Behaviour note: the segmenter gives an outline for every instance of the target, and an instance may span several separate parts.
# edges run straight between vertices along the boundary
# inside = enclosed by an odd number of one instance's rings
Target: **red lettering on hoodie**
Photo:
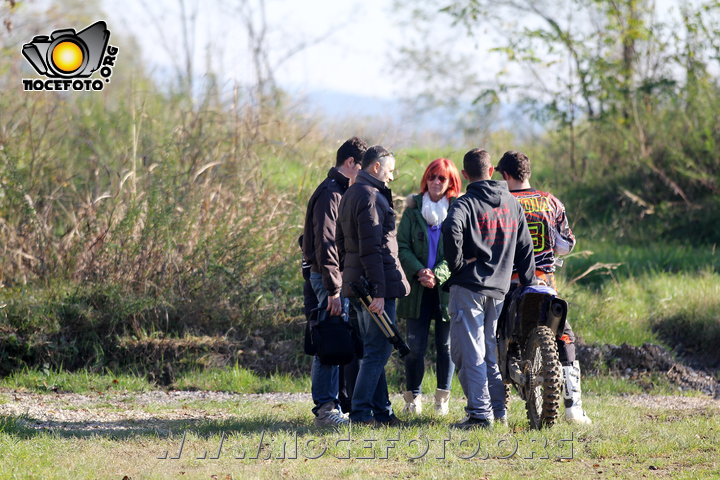
[[[501,244],[506,243],[506,239],[514,235],[518,229],[518,220],[511,213],[506,203],[489,211],[484,212],[478,220],[477,227],[484,238],[486,238],[489,244]]]

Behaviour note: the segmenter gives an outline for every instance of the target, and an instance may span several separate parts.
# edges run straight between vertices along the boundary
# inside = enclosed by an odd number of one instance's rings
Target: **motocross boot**
[[[566,420],[571,423],[588,425],[592,423],[591,419],[587,415],[582,407],[581,392],[581,375],[579,361],[574,361],[571,365],[563,366],[564,380],[563,390]]]

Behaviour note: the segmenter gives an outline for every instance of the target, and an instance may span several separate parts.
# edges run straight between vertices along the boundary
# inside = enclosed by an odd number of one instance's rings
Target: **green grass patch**
[[[578,243],[573,254],[565,258],[565,266],[559,271],[569,280],[579,277],[595,264],[618,264],[615,269],[600,268],[589,273],[578,282],[583,285],[597,286],[613,279],[624,279],[648,275],[657,276],[676,273],[720,272],[720,252],[715,245],[697,245],[685,243],[648,243],[638,244],[622,243],[610,240],[598,240],[590,238],[583,238],[581,232],[576,232]]]
[[[672,347],[681,342],[693,346],[695,353],[712,354],[720,336],[720,321],[720,274],[707,272],[695,274],[685,273],[649,274],[617,279],[596,288],[576,284],[568,286],[560,284],[561,295],[569,301],[569,318],[576,333],[588,343],[603,343],[641,345],[646,342],[659,343]]]
[[[293,376],[288,374],[278,373],[267,376],[260,376],[249,370],[235,365],[234,367],[225,369],[217,369],[199,370],[183,373],[176,379],[173,388],[181,390],[202,390],[247,393],[288,392],[310,392],[310,378],[306,376]]]
[[[144,378],[139,376],[127,374],[115,374],[109,371],[102,373],[97,373],[84,370],[73,372],[58,370],[24,368],[0,380],[0,388],[6,388],[16,390],[27,390],[41,393],[50,392],[85,393],[115,391],[140,392],[151,390],[153,386]]]
[[[0,416],[0,436],[5,436],[22,437],[32,435],[34,432],[22,423],[23,417],[4,416]]]

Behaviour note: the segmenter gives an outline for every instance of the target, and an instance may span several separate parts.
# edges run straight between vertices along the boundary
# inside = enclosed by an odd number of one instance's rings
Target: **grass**
[[[19,390],[27,390],[40,393],[53,392],[80,393],[88,393],[114,391],[141,392],[151,390],[152,386],[147,380],[137,375],[125,374],[116,375],[109,371],[102,373],[96,373],[85,370],[74,372],[59,370],[46,370],[26,368],[15,372],[0,380],[0,388]]]
[[[24,369],[0,380],[0,389],[48,393],[52,392],[85,394],[121,392],[140,393],[152,390],[153,386],[143,377],[135,375],[116,375],[111,372],[95,373],[84,371],[73,372]],[[227,369],[213,369],[181,373],[169,390],[192,390],[256,394],[276,392],[299,393],[309,393],[311,385],[309,374],[296,376],[281,374],[261,376],[249,370],[237,366]],[[637,378],[628,378],[612,374],[606,374],[583,377],[583,391],[593,395],[617,395],[646,393],[653,395],[675,395],[694,396],[703,394],[695,391],[680,391],[663,376],[657,373],[649,373]],[[401,393],[405,388],[402,369],[397,357],[393,356],[386,370],[390,392]],[[430,411],[436,386],[436,377],[433,368],[428,368],[423,379],[422,391]],[[451,394],[453,399],[462,398],[463,393],[456,374],[452,379]],[[0,405],[9,402],[9,396],[0,393]],[[120,399],[131,406],[133,401],[132,397]]]
[[[213,369],[205,371],[195,371],[181,374],[172,387],[183,390],[202,390],[232,392],[253,393],[282,392],[310,392],[310,380],[308,376],[297,377],[286,374],[275,374],[265,377],[259,376],[253,372],[235,365],[234,367],[226,369]]]
[[[59,430],[53,433],[29,430],[18,419],[4,418],[0,424],[0,478],[67,478],[68,472],[75,478],[189,479],[290,478],[494,478],[635,478],[647,475],[675,478],[715,478],[720,472],[720,416],[717,409],[661,409],[629,403],[623,395],[586,393],[585,407],[594,420],[593,426],[574,427],[562,422],[550,430],[528,431],[522,403],[517,398],[511,403],[509,431],[497,426],[490,431],[464,432],[448,429],[448,423],[462,416],[462,400],[453,400],[449,419],[424,414],[402,429],[369,429],[365,427],[333,432],[312,428],[309,402],[270,403],[260,400],[229,404],[222,402],[201,405],[208,414],[221,411],[232,416],[226,420],[167,421],[169,434],[158,435],[157,431],[139,429],[128,435],[101,434],[89,437]],[[185,441],[179,460],[170,458],[177,455],[184,437]],[[400,409],[401,398],[395,396],[395,409]],[[295,438],[299,449],[295,455]]]
[[[72,372],[60,370],[36,369],[25,368],[0,379],[0,389],[7,389],[42,393],[55,392],[84,394],[102,392],[146,392],[155,387],[144,377],[134,374],[115,374],[107,369],[103,374],[84,370]],[[174,383],[170,388],[174,390],[195,390],[246,393],[290,392],[310,392],[310,376],[293,376],[286,374],[272,374],[268,376],[262,376],[236,365],[226,369],[215,368],[201,371],[197,370],[180,374]],[[5,397],[0,395],[0,404],[5,403]]]
[[[590,287],[579,285],[560,285],[561,295],[569,301],[569,317],[576,332],[588,343],[603,343],[640,345],[646,342],[663,343],[672,347],[681,342],[691,345],[699,353],[710,354],[720,338],[720,285],[720,274],[705,272],[698,274],[683,273],[647,274],[616,279],[597,287]],[[694,327],[683,330],[677,328],[683,325]]]
[[[610,280],[636,277],[644,275],[662,276],[666,274],[683,273],[716,272],[720,271],[720,252],[715,245],[694,245],[686,243],[647,242],[642,244],[620,243],[616,241],[584,238],[582,232],[576,232],[579,240],[575,251],[568,257],[561,271],[569,279],[577,278],[594,264],[617,264],[616,268],[612,270],[601,268],[585,277],[581,283],[590,286],[599,286]]]

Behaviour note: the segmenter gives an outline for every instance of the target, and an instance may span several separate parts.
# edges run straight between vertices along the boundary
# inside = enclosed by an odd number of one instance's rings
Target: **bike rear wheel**
[[[559,361],[554,332],[547,327],[539,326],[532,330],[528,337],[523,357],[526,377],[528,381],[526,403],[527,415],[532,429],[539,429],[545,427],[551,427],[557,420],[562,389],[562,368]]]

